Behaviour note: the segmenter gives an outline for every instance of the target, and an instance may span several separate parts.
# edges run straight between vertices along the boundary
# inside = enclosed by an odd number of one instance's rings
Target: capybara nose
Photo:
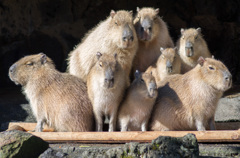
[[[9,72],[12,73],[16,70],[16,64],[14,64],[9,68]]]
[[[227,81],[231,81],[232,76],[229,72],[225,71],[224,74],[224,79]]]
[[[168,60],[166,64],[167,68],[172,68],[172,63],[169,61]]]
[[[151,23],[150,19],[149,18],[145,18],[142,22],[142,27],[144,31],[151,31],[152,30]]]
[[[122,36],[122,40],[125,41],[129,41],[127,40],[133,41],[134,40],[133,33],[131,29],[127,23],[124,27],[123,33]]]
[[[185,47],[188,48],[192,48],[193,46],[194,45],[190,42],[186,42],[186,43]]]

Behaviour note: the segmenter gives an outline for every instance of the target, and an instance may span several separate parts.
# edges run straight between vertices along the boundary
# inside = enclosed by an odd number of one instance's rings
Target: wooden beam
[[[8,128],[9,129],[16,129],[16,130],[21,127],[21,128],[25,129],[21,131],[33,131],[35,128],[37,124],[35,123],[18,122],[10,122]],[[44,125],[43,133],[44,132],[52,132],[55,130],[52,128],[50,128],[46,125]]]
[[[139,131],[133,132],[29,132],[32,133],[32,134],[42,138],[44,140],[50,142],[68,142],[91,143],[115,143],[138,142],[150,142],[154,139],[155,139],[159,136],[181,137],[189,133],[191,133],[195,134],[198,140],[198,142],[216,142],[220,143],[225,142],[240,142],[240,130],[228,130],[230,131],[222,130],[217,130],[215,131],[151,131],[143,132]],[[28,131],[33,124],[25,123],[18,123],[18,125]],[[9,127],[10,127],[17,124],[11,123],[10,122]]]

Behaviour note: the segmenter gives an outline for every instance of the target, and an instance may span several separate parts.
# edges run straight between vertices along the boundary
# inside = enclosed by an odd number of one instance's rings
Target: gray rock
[[[14,131],[9,131],[1,132],[0,135],[0,156],[1,158],[10,157],[8,158],[15,157],[19,157],[23,158],[32,157],[36,157],[38,156],[48,148],[48,143],[44,141],[40,138],[28,133],[20,131],[12,130]]]

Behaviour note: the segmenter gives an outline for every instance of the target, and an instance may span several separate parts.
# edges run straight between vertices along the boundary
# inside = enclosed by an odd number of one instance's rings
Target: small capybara
[[[137,70],[135,73],[135,78],[128,89],[127,90],[125,98],[119,108],[118,120],[120,125],[121,131],[147,131],[148,123],[152,110],[152,108],[154,104],[157,97],[157,87],[154,76],[153,77],[151,73],[141,73]]]
[[[181,29],[181,36],[177,42],[177,45],[179,53],[182,63],[181,69],[181,73],[185,73],[193,68],[198,64],[197,62],[200,56],[201,56],[205,58],[209,58],[211,57],[211,53],[210,53],[206,42],[203,38],[201,34],[201,28],[193,29],[195,28],[191,28],[184,30],[185,29]]]
[[[97,62],[91,70],[88,76],[87,80],[87,84],[89,97],[92,103],[93,107],[94,114],[96,122],[96,131],[103,131],[103,117],[109,117],[109,132],[114,131],[116,126],[117,116],[118,107],[122,99],[124,92],[127,87],[128,77],[124,72],[121,66],[118,62],[117,53],[111,55],[106,53],[102,54],[98,52],[95,57],[97,60]]]
[[[138,46],[136,32],[133,25],[133,21],[132,12],[121,10],[116,12],[112,10],[109,17],[107,19],[100,23],[88,33],[79,45],[70,53],[69,58],[68,69],[71,74],[75,75],[80,78],[85,82],[86,82],[88,74],[97,61],[95,56],[96,52],[100,52],[113,55],[114,52],[117,53],[118,61],[121,66],[124,70],[125,73],[129,76],[132,66],[132,62],[137,50]]]
[[[52,60],[42,53],[38,53],[40,54],[26,56],[18,61],[9,68],[9,76],[11,80],[17,84],[19,84],[23,87],[23,91],[30,103],[31,108],[35,117],[37,121],[37,125],[35,129],[36,132],[41,132],[45,123],[50,127],[54,128],[57,132],[73,132],[92,131],[93,129],[94,117],[91,103],[88,97],[86,84],[80,79],[76,77],[66,73],[61,73],[56,70]]]
[[[147,73],[152,72],[152,73],[155,78],[157,84],[163,80],[164,80],[166,76],[174,74],[179,74],[181,71],[181,60],[177,52],[177,48],[167,48],[165,49],[161,47],[160,50],[162,54],[159,57],[156,63],[148,68],[146,71]]]
[[[159,10],[160,9],[149,8],[145,8],[139,9],[137,6],[137,14],[134,20],[134,24],[137,34],[139,46],[135,57],[133,63],[133,68],[132,72],[134,73],[137,70],[144,72],[148,67],[156,62],[158,58],[161,53],[159,49],[161,47],[167,48],[170,47],[174,47],[174,45],[169,33],[166,23],[158,16]]]
[[[150,125],[150,129],[155,131],[158,130],[195,130],[202,131],[207,129],[214,130],[215,126],[214,118],[215,112],[218,102],[224,91],[230,88],[232,83],[231,75],[229,71],[223,63],[217,60],[210,58],[206,58],[200,57],[198,61],[198,65],[196,67],[184,74],[179,74],[171,75],[165,78],[164,83],[162,87],[158,88],[158,97],[154,106]]]

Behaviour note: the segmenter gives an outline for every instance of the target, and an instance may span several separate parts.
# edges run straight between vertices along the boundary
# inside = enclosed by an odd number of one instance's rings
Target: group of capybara
[[[30,103],[33,113],[37,120],[36,132],[42,132],[44,123],[58,131],[70,132],[77,131],[104,131],[104,123],[107,119],[109,123],[108,131],[146,131],[151,130],[155,131],[182,130],[215,130],[214,116],[218,102],[224,91],[231,87],[232,79],[230,72],[224,64],[212,57],[207,45],[201,34],[201,28],[180,29],[181,34],[175,46],[169,34],[166,23],[158,16],[159,9],[149,8],[137,8],[137,12],[134,18],[132,11],[111,11],[109,17],[87,33],[80,43],[73,51],[69,53],[67,73],[61,73],[56,70],[52,60],[42,53],[24,57],[12,65],[9,69],[9,76],[12,81],[23,86],[23,91]]]

